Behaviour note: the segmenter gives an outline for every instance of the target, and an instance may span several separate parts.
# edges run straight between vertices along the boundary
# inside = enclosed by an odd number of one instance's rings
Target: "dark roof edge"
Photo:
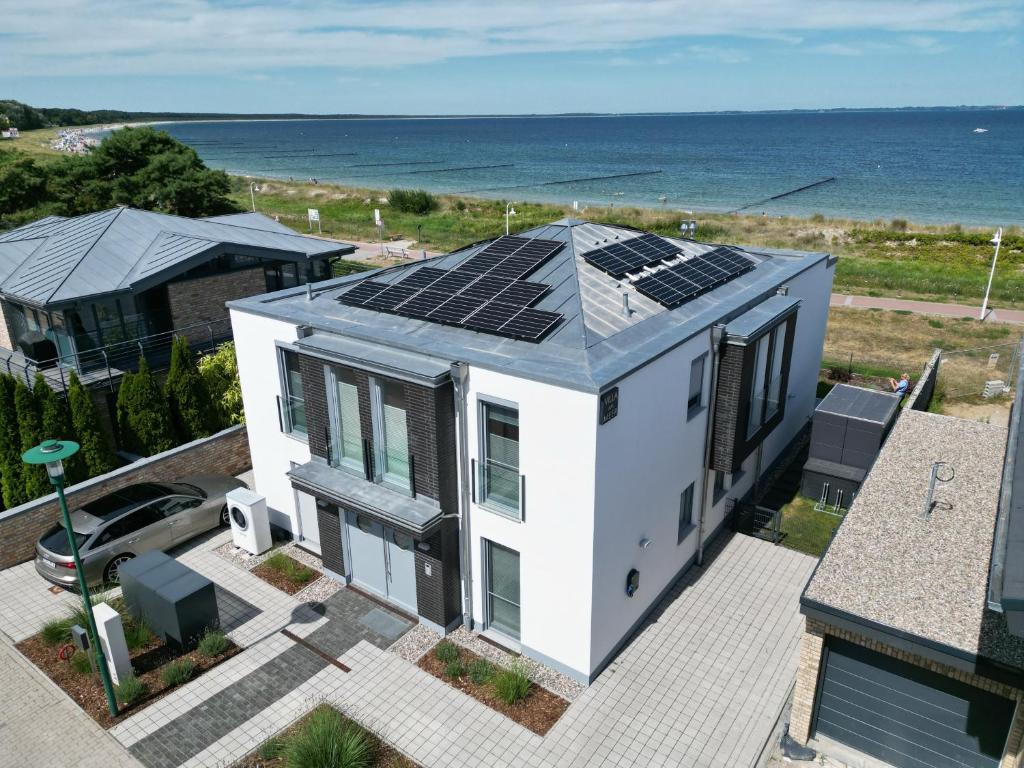
[[[800,612],[806,616],[908,653],[1016,688],[1024,688],[1024,672],[1007,667],[973,653],[938,642],[852,614],[809,598],[805,594],[800,597]]]
[[[1004,599],[1018,605],[1024,600],[1024,589],[1005,590],[1006,567],[1011,558],[1010,543],[1010,528],[1024,526],[1024,487],[1015,499],[1014,494],[1014,478],[1019,473],[1024,475],[1024,466],[1019,465],[1017,460],[1024,448],[1024,432],[1021,428],[1021,422],[1024,415],[1024,356],[1019,365],[1015,396],[1012,408],[1001,482],[999,502],[990,561],[988,607],[993,610],[1002,612]],[[1024,553],[1016,553],[1016,557],[1024,557]]]

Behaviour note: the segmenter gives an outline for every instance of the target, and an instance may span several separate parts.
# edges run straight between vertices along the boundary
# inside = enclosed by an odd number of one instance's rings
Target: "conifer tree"
[[[121,383],[116,406],[118,428],[124,449],[143,456],[149,456],[171,449],[175,444],[166,397],[144,357],[140,357],[138,372],[125,374]]]
[[[84,472],[87,477],[94,477],[110,471],[116,467],[114,454],[100,424],[100,418],[90,394],[73,371],[70,377],[68,398],[73,432],[81,447],[80,454],[84,468]]]
[[[37,373],[33,385],[33,393],[36,399],[41,421],[41,429],[42,439],[72,440],[77,442],[72,428],[68,403],[56,394],[48,384],[42,373]],[[67,485],[73,484],[86,479],[84,464],[80,452],[63,462]]]
[[[184,336],[177,336],[173,342],[168,376],[165,385],[165,390],[174,431],[182,442],[187,442],[210,435],[213,430],[213,413],[210,395],[196,365],[187,340]]]
[[[19,380],[15,383],[14,396],[15,411],[20,437],[20,452],[24,452],[38,445],[42,439],[41,419],[36,398],[31,390]],[[41,465],[23,465],[22,474],[26,499],[31,500],[49,493],[52,489],[45,468]]]
[[[23,465],[20,455],[20,437],[14,403],[15,378],[8,374],[2,374],[0,378],[0,488],[2,492],[4,507],[8,509],[27,501],[22,473]]]

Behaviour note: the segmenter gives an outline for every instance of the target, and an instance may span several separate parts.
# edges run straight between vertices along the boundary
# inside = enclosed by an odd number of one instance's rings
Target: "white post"
[[[255,182],[251,182],[250,186],[250,190],[252,203],[252,212],[256,213],[256,208],[255,199],[254,195],[256,186]]]
[[[98,640],[108,665],[113,683],[118,686],[121,681],[134,675],[126,642],[121,618],[117,611],[106,603],[102,603],[94,607],[94,615],[97,627]]]
[[[1002,230],[1000,226],[991,242],[995,244],[995,249],[983,303],[979,317],[979,321],[984,321],[986,314],[987,307],[991,286],[993,280],[1001,242],[1001,236]]]

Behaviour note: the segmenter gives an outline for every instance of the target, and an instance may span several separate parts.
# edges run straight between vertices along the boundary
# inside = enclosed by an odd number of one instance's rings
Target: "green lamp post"
[[[71,441],[48,440],[22,454],[23,462],[32,465],[45,465],[51,484],[55,487],[63,517],[64,525],[75,567],[88,623],[89,639],[96,657],[98,667],[111,715],[117,717],[118,708],[109,671],[104,654],[100,645],[90,596],[64,493],[65,478],[62,461],[74,455],[79,449],[79,445]]]

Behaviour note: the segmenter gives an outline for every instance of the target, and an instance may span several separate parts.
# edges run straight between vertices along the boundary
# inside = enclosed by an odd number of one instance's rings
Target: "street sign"
[[[318,209],[311,208],[307,210],[310,231],[312,231],[312,223],[317,222],[318,233],[322,234],[320,215]]]

